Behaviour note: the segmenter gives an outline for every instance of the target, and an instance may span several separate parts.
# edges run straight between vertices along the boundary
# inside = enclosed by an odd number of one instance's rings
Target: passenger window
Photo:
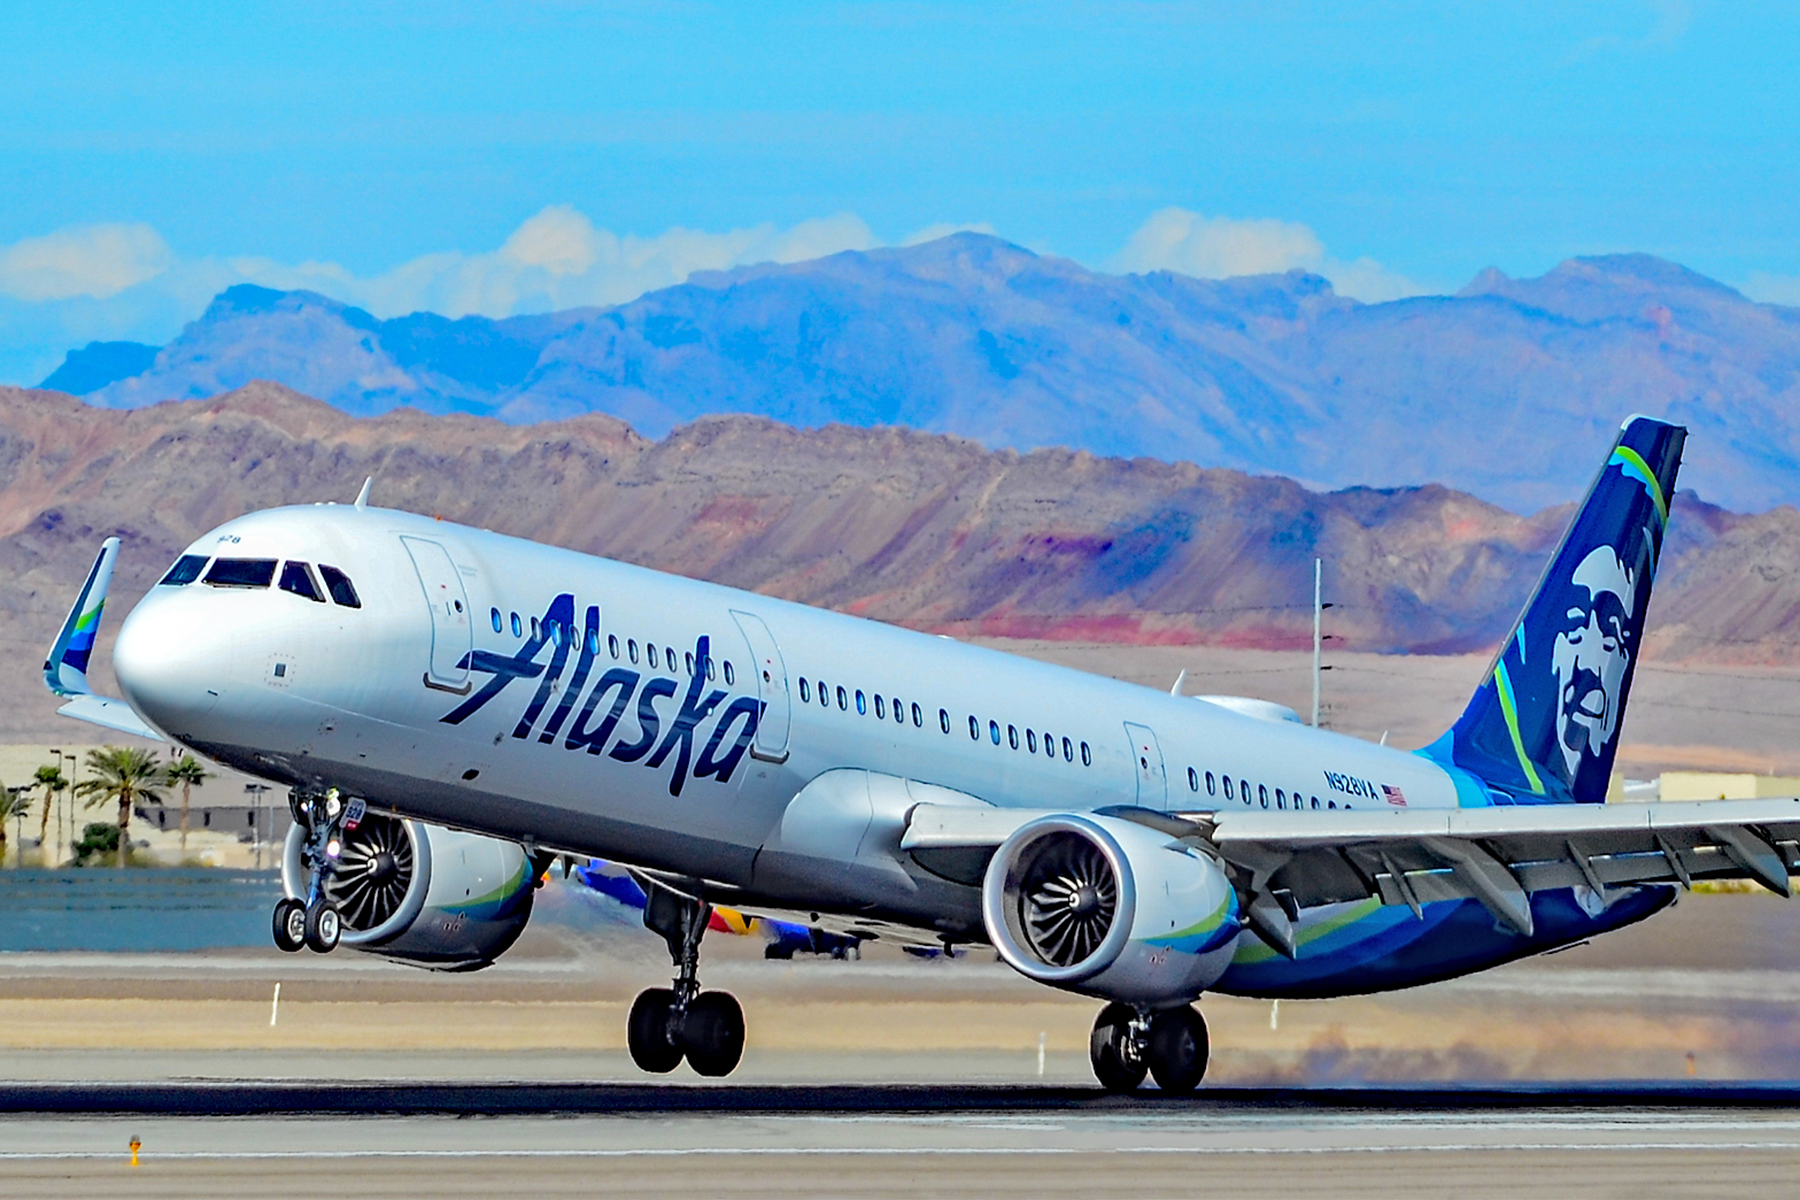
[[[1017,750],[1019,746],[1019,739],[1017,730],[1014,725],[1009,724],[1007,727],[1007,735],[1010,748]]]
[[[1056,754],[1054,737],[1046,731],[1043,735],[1043,741],[1044,751],[1047,756],[1054,758]]]
[[[1266,785],[1258,784],[1257,790],[1260,806],[1266,810],[1269,806],[1269,799]]]
[[[1285,802],[1286,798],[1285,793],[1282,789],[1277,788],[1275,792],[1276,800],[1276,805],[1278,809],[1285,810]]]
[[[800,698],[803,703],[811,703],[811,694],[808,680],[804,677],[800,677],[798,686]],[[727,677],[728,683],[731,673],[729,664],[727,664]]]
[[[1197,773],[1194,768],[1189,767],[1187,773],[1191,792],[1199,793],[1199,782]]]
[[[856,709],[860,715],[867,715],[867,705],[864,693],[859,689],[855,691],[855,701]]]
[[[1319,798],[1313,795],[1310,799],[1310,807],[1314,810],[1318,810],[1320,807]]]
[[[843,711],[847,711],[848,706],[846,689],[840,685],[835,688],[838,707]]]
[[[160,585],[179,586],[189,584],[199,578],[207,562],[206,556],[198,555],[182,555],[160,581]]]
[[[588,629],[586,636],[586,652],[590,658],[598,657],[600,650],[598,629]]]
[[[725,660],[723,670],[724,680],[728,686],[734,685],[734,669],[732,664],[729,660]]]
[[[685,652],[683,658],[687,676],[693,677],[695,673],[694,659],[691,652]]]
[[[969,728],[969,732],[972,740],[979,741],[980,735],[979,724],[978,720],[973,714],[968,718]]]
[[[671,647],[665,647],[665,661],[667,665],[667,669],[672,672],[676,669],[678,660],[675,650]]]
[[[607,645],[610,657],[616,661],[620,655],[620,650],[619,641],[616,635],[608,635]]]
[[[303,597],[315,602],[323,603],[324,599],[313,579],[306,563],[290,560],[283,565],[278,585],[280,589]]]
[[[653,643],[646,645],[646,652],[647,664],[650,668],[655,669],[659,668],[659,660],[658,649]]]
[[[1089,744],[1084,741],[1080,744],[1081,758],[1084,766],[1091,766],[1092,758]]]
[[[491,609],[491,622],[493,630],[497,635],[503,632],[503,617],[497,607]]]
[[[1026,731],[1026,737],[1028,753],[1035,754],[1037,751],[1037,740],[1036,733],[1028,727]]]
[[[913,725],[922,729],[922,711],[918,703],[914,702],[911,706],[911,713]],[[946,727],[947,725],[947,713],[946,715]]]
[[[988,723],[990,739],[994,745],[998,746],[1000,743],[1000,732],[999,727],[996,721],[990,719]]]
[[[886,714],[883,697],[879,694],[874,694],[874,702],[875,714],[878,719],[885,719]]]
[[[204,580],[210,585],[222,587],[267,588],[273,582],[277,560],[271,559],[216,559]]]
[[[716,675],[716,669],[713,660],[708,656],[705,661],[704,665],[706,678],[710,681],[715,679]]]
[[[1238,782],[1239,789],[1242,801],[1249,806],[1253,801],[1250,786],[1247,781],[1240,778]]]
[[[1327,810],[1335,810],[1337,807],[1336,803],[1334,799],[1327,799]]]
[[[1215,786],[1215,778],[1212,772],[1206,772],[1205,777],[1207,795],[1212,796],[1216,795]]]
[[[629,662],[635,665],[639,659],[639,652],[638,645],[634,639],[627,639],[627,653]]]
[[[1223,778],[1223,786],[1224,798],[1228,800],[1234,799],[1233,781],[1228,776]]]
[[[1063,755],[1065,761],[1072,762],[1074,757],[1072,743],[1065,735],[1061,740]]]
[[[823,681],[817,684],[817,695],[821,706],[829,707],[830,703],[828,692],[828,687]]]
[[[946,736],[950,733],[950,721],[947,710],[940,708],[940,723],[942,731]]]
[[[522,637],[521,620],[518,613],[514,612],[510,616],[510,624],[512,636],[516,638]]]

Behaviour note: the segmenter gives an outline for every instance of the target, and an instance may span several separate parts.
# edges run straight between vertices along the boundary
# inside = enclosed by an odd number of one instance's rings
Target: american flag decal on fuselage
[[[1383,784],[1381,789],[1388,804],[1401,807],[1407,807],[1406,799],[1400,788],[1394,786]]]

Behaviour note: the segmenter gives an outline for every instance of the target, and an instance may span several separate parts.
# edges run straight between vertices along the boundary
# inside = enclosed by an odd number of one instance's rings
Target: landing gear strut
[[[1097,1079],[1108,1092],[1133,1092],[1150,1073],[1164,1092],[1183,1093],[1192,1091],[1203,1077],[1209,1056],[1209,1042],[1205,1023],[1197,1009],[1189,1005],[1152,1012],[1114,1001],[1101,1010],[1090,1036],[1090,1056]]]
[[[712,914],[712,906],[650,882],[644,914],[645,926],[665,938],[677,973],[672,987],[647,989],[634,1001],[628,1021],[628,1044],[633,1060],[640,1068],[653,1073],[671,1072],[685,1058],[698,1075],[713,1077],[727,1076],[740,1062],[745,1042],[745,1023],[740,1005],[729,992],[701,991],[697,976],[700,943]]]
[[[306,948],[325,954],[337,947],[342,933],[342,916],[324,892],[337,866],[344,828],[360,821],[365,807],[360,800],[344,801],[335,788],[321,794],[290,792],[290,810],[305,836],[301,854],[307,881],[305,899],[285,898],[276,905],[272,916],[273,936],[277,948],[290,953]]]

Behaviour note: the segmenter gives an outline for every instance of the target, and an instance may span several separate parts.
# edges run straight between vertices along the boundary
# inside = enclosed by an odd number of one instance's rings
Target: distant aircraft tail
[[[1664,540],[1686,429],[1641,416],[1626,423],[1517,622],[1464,713],[1447,734],[1420,753],[1468,771],[1518,803],[1604,802],[1642,637],[1654,574]]]
[[[112,537],[105,540],[85,582],[44,663],[45,681],[52,692],[61,696],[79,696],[93,693],[86,676],[103,609],[121,543],[119,538]]]

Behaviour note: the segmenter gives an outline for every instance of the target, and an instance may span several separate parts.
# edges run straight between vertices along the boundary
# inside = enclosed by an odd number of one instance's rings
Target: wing
[[[1474,898],[1502,922],[1528,937],[1532,932],[1530,893],[1585,885],[1598,891],[1635,884],[1734,878],[1754,880],[1784,897],[1790,895],[1789,874],[1800,869],[1800,797],[1756,800],[1378,811],[1203,813],[1173,816],[1136,809],[1106,810],[1205,845],[1230,867],[1251,929],[1280,952],[1293,955],[1292,925],[1302,908],[1372,897],[1419,912],[1431,901]],[[1044,812],[921,805],[912,813],[901,845],[926,869],[971,883],[1009,832]]]

